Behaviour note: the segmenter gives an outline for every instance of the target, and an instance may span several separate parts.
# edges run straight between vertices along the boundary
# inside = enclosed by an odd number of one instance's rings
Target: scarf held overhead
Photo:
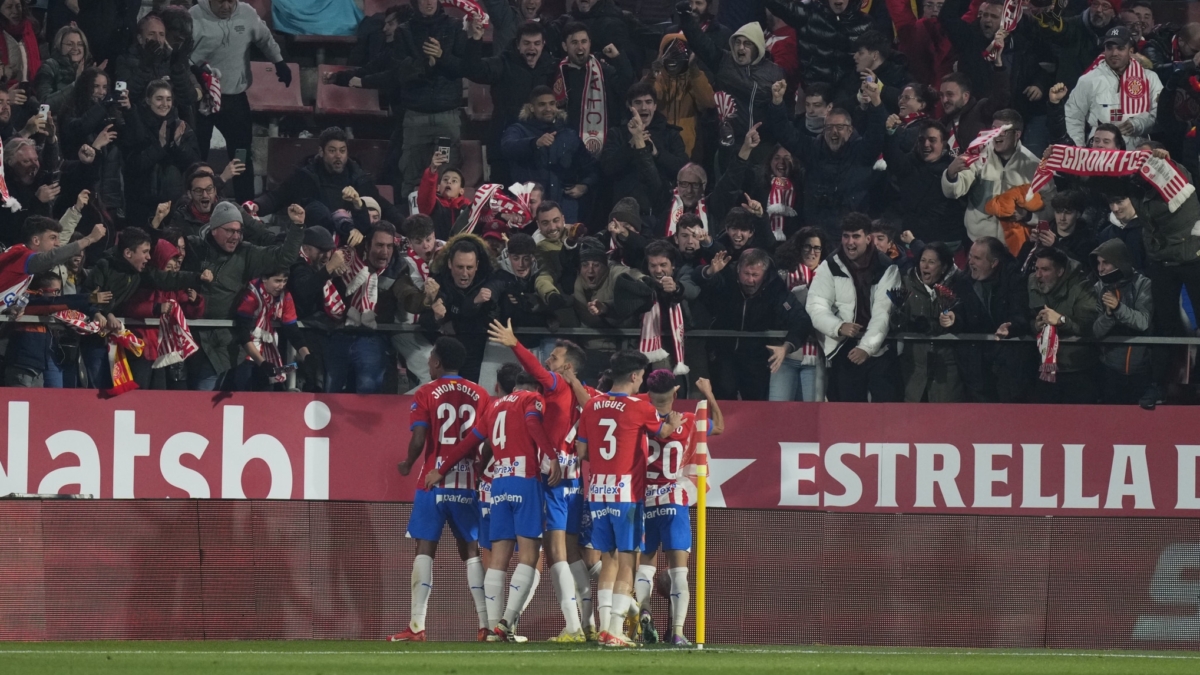
[[[1001,21],[1001,30],[1010,35],[1014,32],[1023,14],[1026,4],[1025,0],[1004,0]],[[983,58],[989,62],[995,62],[1004,47],[1003,43],[993,41],[983,53]]]
[[[1151,152],[1084,148],[1054,144],[1048,157],[1041,162],[1031,182],[1027,199],[1051,183],[1054,173],[1082,176],[1102,176],[1117,177],[1137,174],[1154,187],[1173,213],[1195,192],[1195,187],[1186,180],[1169,160],[1156,157]]]
[[[967,167],[969,167],[982,160],[986,162],[986,156],[984,152],[987,147],[991,146],[995,139],[1011,128],[1011,124],[1006,124],[999,127],[985,130],[980,132],[978,136],[970,143],[967,149],[962,156]]]
[[[602,64],[593,54],[584,67],[584,78],[582,107],[580,113],[580,137],[591,155],[598,156],[603,148],[607,129],[606,89]],[[559,74],[553,88],[555,97],[561,107],[567,103],[568,99],[565,70],[569,63],[569,58],[564,58],[559,65]]]

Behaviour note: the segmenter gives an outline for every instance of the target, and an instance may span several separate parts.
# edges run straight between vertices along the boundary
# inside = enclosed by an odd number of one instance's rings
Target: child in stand
[[[297,359],[302,362],[308,354],[303,335],[297,324],[298,320],[292,297],[286,290],[289,272],[284,268],[253,280],[241,297],[234,321],[235,338],[242,347],[247,357],[235,368],[233,382],[236,391],[270,391],[286,377],[279,337],[283,336],[297,351]],[[274,321],[279,321],[281,325],[277,334]]]
[[[876,249],[889,257],[898,267],[902,275],[914,268],[925,246],[923,242],[912,238],[911,232],[905,231],[902,235],[898,233],[896,227],[881,219],[872,221],[870,235]]]
[[[444,240],[448,239],[459,216],[463,211],[469,211],[472,202],[465,197],[464,177],[461,171],[455,168],[443,168],[449,160],[446,154],[435,151],[430,165],[423,174],[418,190],[417,209],[419,213],[430,216],[434,223],[437,238]]]

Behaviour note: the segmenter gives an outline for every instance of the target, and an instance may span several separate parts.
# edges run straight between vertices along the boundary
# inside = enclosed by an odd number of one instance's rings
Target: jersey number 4
[[[491,444],[494,449],[499,449],[503,450],[506,446],[506,421],[507,411],[500,411],[497,415],[493,425],[491,437]]]
[[[454,445],[469,432],[475,421],[476,411],[472,406],[464,404],[456,410],[454,406],[448,403],[442,403],[437,410],[437,418],[441,424],[439,436],[440,445],[447,446]],[[453,436],[451,435],[460,419],[461,423]]]

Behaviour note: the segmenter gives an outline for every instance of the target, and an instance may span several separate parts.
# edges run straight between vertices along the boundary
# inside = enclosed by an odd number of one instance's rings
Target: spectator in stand
[[[799,228],[801,220],[799,210],[802,187],[801,173],[798,169],[790,151],[778,145],[761,166],[751,167],[748,162],[754,148],[762,139],[757,130],[752,129],[746,136],[739,151],[732,159],[727,170],[714,190],[713,198],[722,197],[734,202],[749,200],[759,205],[766,204],[767,230],[774,238],[773,242],[766,240],[751,245],[769,250]]]
[[[722,222],[722,231],[715,242],[730,258],[730,262],[736,263],[743,253],[756,249],[765,251],[769,253],[775,249],[777,242],[767,226],[763,216],[762,205],[751,199],[746,206],[732,207]],[[727,273],[732,281],[734,268],[727,267]]]
[[[658,105],[668,124],[678,127],[686,154],[693,161],[701,161],[706,154],[699,126],[701,116],[715,107],[714,92],[707,76],[697,65],[694,53],[688,47],[686,37],[681,33],[668,33],[660,41],[659,58],[652,66],[653,82],[657,96]]]
[[[1002,340],[1029,334],[1027,279],[1000,240],[994,237],[984,237],[971,245],[967,264],[971,282],[956,292],[960,305],[955,312],[958,331],[966,333],[992,333]],[[993,343],[971,341],[959,345],[957,357],[968,402],[1025,402],[1032,374],[1033,352],[1028,343]]]
[[[810,3],[788,2],[781,0],[764,0],[763,5],[771,14],[782,19],[796,30],[803,81],[806,87],[820,82],[832,88],[834,105],[850,106],[860,83],[853,56],[855,40],[871,28],[871,20],[861,9],[859,4],[846,0],[818,0]]]
[[[396,39],[394,70],[399,78],[400,92],[406,111],[403,123],[403,194],[407,195],[417,188],[424,165],[424,157],[433,155],[438,138],[450,138],[450,160],[457,165],[461,128],[460,107],[463,91],[462,87],[464,38],[460,23],[446,14],[438,0],[412,0],[417,11],[411,20],[400,26]]]
[[[891,38],[875,30],[868,30],[855,39],[854,61],[857,73],[868,81],[876,82],[882,87],[881,100],[890,114],[899,113],[899,99],[903,90],[913,80],[905,65],[906,60],[903,54],[893,51],[891,47]],[[841,91],[842,97],[848,100],[855,95],[860,87],[858,82],[848,80],[842,84],[849,87],[851,91]]]
[[[503,48],[499,55],[482,58],[483,42],[478,27],[472,25],[465,48],[463,61],[464,75],[473,82],[490,85],[493,110],[487,143],[494,182],[508,185],[512,179],[503,152],[499,151],[504,131],[517,122],[531,99],[534,88],[552,85],[558,73],[553,58],[546,50],[546,29],[541,23],[528,22],[521,25],[516,34],[516,43],[510,46],[498,41],[493,42],[497,49]]]
[[[879,88],[864,82],[860,92],[869,100],[862,135],[855,131],[850,113],[837,107],[828,114],[820,137],[810,138],[799,133],[789,121],[783,105],[786,83],[780,80],[772,86],[772,105],[768,110],[767,125],[783,147],[788,149],[805,170],[804,210],[806,222],[823,228],[830,238],[840,237],[836,230],[841,219],[848,213],[865,210],[872,181],[873,166],[884,150],[886,112],[881,103]]]
[[[10,85],[29,82],[38,71],[41,64],[40,52],[37,37],[37,29],[23,0],[3,0],[0,4],[0,27],[4,32],[3,42],[0,46],[0,80]]]
[[[187,237],[188,253],[184,260],[184,269],[193,271],[210,270],[215,277],[204,293],[206,302],[204,319],[233,319],[236,300],[249,282],[262,275],[289,266],[297,259],[303,238],[304,209],[295,204],[288,208],[290,223],[282,243],[267,247],[258,246],[243,241],[243,214],[232,202],[221,202],[214,208],[208,223],[202,228],[199,236]],[[190,388],[208,391],[218,389],[226,373],[234,366],[239,346],[233,340],[233,332],[227,328],[195,329],[193,333],[201,351],[188,362]]]
[[[766,27],[765,38],[765,45],[773,61],[783,70],[785,77],[789,84],[789,92],[795,91],[800,79],[800,64],[798,54],[798,41],[796,31],[783,20],[764,9],[765,21],[761,23]]]
[[[431,277],[430,266],[438,250],[445,242],[438,240],[435,234],[434,222],[425,214],[414,214],[405,220],[402,227],[406,245],[401,254],[402,272],[397,275],[397,285],[414,288],[416,295],[404,288],[405,292],[396,296],[402,300],[403,322],[407,324],[416,324],[419,319],[419,313],[428,308],[435,302],[441,286]],[[408,373],[417,380],[416,385],[430,381],[428,358],[434,346],[422,332],[398,332],[391,335],[392,348],[404,359]],[[402,382],[401,390],[407,389]]]
[[[126,175],[126,205],[130,222],[139,226],[148,223],[158,204],[169,203],[183,196],[185,189],[183,179],[188,168],[198,161],[200,153],[195,132],[182,118],[173,101],[172,85],[167,81],[161,79],[150,82],[145,91],[145,97],[134,109],[121,141],[124,148]]]
[[[669,240],[656,240],[647,247],[645,256],[642,281],[653,290],[659,313],[659,336],[664,354],[647,354],[653,365],[658,364],[678,375],[686,375],[689,371],[686,361],[686,351],[684,351],[685,361],[679,361],[678,356],[681,352],[676,347],[674,329],[671,317],[675,307],[679,307],[679,316],[683,322],[679,326],[682,335],[683,326],[690,325],[691,314],[687,294],[687,289],[682,282],[678,265],[678,251]]]
[[[915,333],[934,337],[959,331],[954,310],[958,304],[954,293],[960,286],[951,250],[940,242],[932,242],[923,248],[918,265],[903,276],[904,299],[896,308],[893,318],[893,329],[901,333]],[[957,363],[955,346],[942,342],[907,342],[900,360],[900,368],[904,383],[904,402],[954,403],[963,401],[965,397]]]
[[[83,162],[84,156],[95,161],[95,153],[90,147],[79,150],[80,161],[63,162],[59,159],[58,145],[51,134],[34,136],[44,141],[42,157],[38,152],[36,140],[20,137],[13,138],[5,143],[4,154],[6,184],[12,197],[22,205],[16,212],[6,208],[0,210],[0,242],[10,246],[22,241],[23,224],[27,217],[34,215],[50,216],[55,211],[53,207],[63,189],[58,177],[43,168],[43,164],[62,167],[62,179],[70,189],[75,184],[82,184],[90,174],[91,166]],[[54,127],[50,124],[47,128],[51,133]]]
[[[1162,85],[1157,75],[1150,69],[1144,69],[1140,80],[1125,80],[1134,76],[1129,73],[1134,54],[1130,33],[1123,25],[1110,29],[1105,35],[1103,59],[1079,79],[1064,106],[1067,130],[1076,145],[1084,146],[1089,139],[1088,128],[1093,132],[1102,124],[1111,122],[1116,125],[1123,135],[1127,147],[1134,147],[1144,142],[1155,123],[1157,112],[1156,106],[1162,91]],[[1121,104],[1128,98],[1143,99],[1144,110],[1139,112],[1121,110]],[[1135,89],[1146,98],[1134,94]],[[1107,6],[1106,0],[1096,0]]]
[[[599,164],[572,126],[568,125],[566,111],[560,110],[553,90],[543,85],[533,88],[528,103],[521,113],[519,121],[505,130],[501,144],[502,155],[509,161],[509,174],[516,183],[535,182],[544,186],[545,198],[558,202],[569,222],[579,221],[594,197],[587,197],[599,186]]]
[[[894,221],[900,231],[910,231],[916,239],[924,241],[940,241],[946,244],[953,253],[964,250],[967,239],[964,223],[964,206],[960,200],[948,197],[942,192],[941,177],[952,161],[947,142],[946,126],[936,120],[926,119],[918,122],[915,147],[910,151],[903,151],[901,135],[897,132],[888,137],[884,155],[895,198],[885,212],[888,219]],[[888,122],[894,129],[899,120],[894,116]]]
[[[642,216],[657,219],[665,217],[671,206],[669,195],[674,179],[689,160],[679,128],[669,124],[664,116],[658,112],[658,98],[654,86],[646,82],[640,82],[630,87],[625,97],[625,102],[631,114],[628,123],[615,125],[609,130],[600,159],[605,177],[611,181],[613,200],[629,197],[636,199]]]
[[[149,96],[149,85],[157,82],[166,82],[173,98],[178,117],[188,122],[189,126],[195,122],[196,93],[186,57],[179,58],[168,42],[165,24],[157,13],[149,13],[138,22],[138,32],[136,40],[127,53],[116,59],[114,71],[116,81],[124,81],[134,97]]]
[[[941,121],[948,129],[948,145],[952,156],[964,151],[983,129],[990,128],[995,113],[1006,107],[1009,96],[1009,86],[1005,71],[995,68],[990,95],[981,99],[976,97],[969,78],[963,73],[950,73],[942,78],[939,91],[943,115]]]
[[[570,41],[570,25],[575,22],[585,26],[595,45],[611,45],[628,58],[632,73],[640,73],[642,69],[641,51],[634,39],[635,28],[641,28],[640,23],[635,16],[627,15],[618,8],[613,0],[575,0],[570,11],[557,20],[564,41]],[[625,86],[615,90],[619,93],[625,91]]]
[[[1079,193],[1072,191],[1057,193],[1050,202],[1054,213],[1054,220],[1036,228],[1017,256],[1017,260],[1024,271],[1032,271],[1034,261],[1032,254],[1044,247],[1055,247],[1062,251],[1070,258],[1078,262],[1086,262],[1099,242],[1092,227],[1082,217],[1082,202]]]
[[[804,309],[791,294],[767,252],[760,249],[750,249],[738,258],[736,275],[721,273],[732,258],[725,252],[718,253],[709,265],[693,272],[693,280],[701,289],[700,300],[714,317],[713,329],[752,332],[783,330],[788,334],[783,340],[747,337],[710,339],[710,369],[714,376],[713,385],[719,399],[766,401],[769,397],[771,375],[780,369],[787,356],[803,344],[813,326]]]
[[[1039,369],[1039,378],[1035,383],[1033,398],[1037,403],[1095,403],[1098,399],[1099,385],[1099,350],[1095,344],[1060,344],[1048,348],[1043,347],[1043,340],[1052,344],[1069,336],[1091,338],[1099,312],[1097,300],[1082,264],[1071,260],[1056,248],[1046,248],[1035,254],[1034,271],[1028,282],[1029,299],[1028,314],[1034,333],[1039,335],[1039,347],[1042,351]]]
[[[596,238],[608,247],[610,260],[635,269],[642,269],[645,265],[645,251],[648,243],[643,231],[643,222],[639,214],[636,200],[629,196],[618,200],[610,212],[607,225],[607,230],[597,233]]]
[[[400,214],[392,204],[380,196],[372,175],[365,171],[358,162],[349,157],[346,132],[339,127],[328,127],[318,137],[319,154],[309,159],[276,189],[265,193],[253,200],[255,214],[273,214],[281,211],[290,204],[319,202],[332,212],[352,205],[347,189],[352,188],[357,196],[370,196],[378,202],[383,210],[383,219],[390,221],[400,219]],[[252,169],[247,162],[247,173]]]
[[[39,128],[43,133],[47,122],[39,119],[36,106],[32,111],[28,110],[36,100],[27,96],[20,87],[15,87],[10,90],[6,85],[0,83],[0,137],[7,140],[17,135],[28,138],[39,132]]]
[[[418,213],[430,216],[433,220],[437,239],[444,240],[448,239],[462,215],[469,212],[472,201],[466,198],[464,180],[461,170],[447,165],[450,155],[438,149],[433,155],[429,166],[422,176],[417,198]]]
[[[677,247],[679,254],[679,264],[681,268],[681,273],[689,273],[692,269],[707,265],[712,259],[715,254],[721,250],[709,234],[705,223],[697,214],[684,214],[678,219],[675,235],[670,239]],[[690,278],[685,276],[683,280],[685,284],[690,282]]]
[[[170,228],[179,228],[185,236],[200,236],[200,232],[208,223],[215,207],[221,200],[221,186],[227,183],[219,176],[215,176],[211,168],[204,164],[198,164],[190,168],[182,181],[185,189],[184,198],[180,199],[169,215],[164,226]],[[274,236],[256,220],[243,212],[244,220],[249,223],[244,233],[245,240],[251,243],[262,245],[273,243]]]
[[[325,380],[325,359],[330,333],[336,328],[331,293],[336,293],[331,281],[344,269],[346,260],[344,250],[336,249],[333,237],[325,227],[312,225],[305,229],[299,257],[289,270],[288,291],[293,300],[297,317],[303,324],[303,344],[307,346],[309,353],[300,368],[302,390],[308,392],[323,392]]]
[[[937,104],[938,94],[931,88],[912,81],[902,89],[898,99],[898,114],[889,116],[887,123],[889,138],[899,136],[899,150],[903,153],[909,152],[915,147],[921,123],[930,118]]]
[[[8,327],[7,343],[5,354],[4,386],[28,388],[63,388],[62,370],[57,355],[61,351],[59,334],[53,327],[39,324],[13,324]],[[33,276],[27,291],[28,298],[48,299],[62,296],[62,280],[52,272],[41,272]]]
[[[355,68],[333,72],[326,72],[323,76],[324,82],[343,87],[377,89],[379,93],[381,104],[390,107],[394,103],[399,103],[396,90],[396,74],[393,70],[394,58],[395,37],[403,20],[406,8],[402,6],[389,6],[384,10],[381,34],[384,43],[374,48],[375,54]],[[402,116],[402,109],[392,108],[393,113],[399,112]],[[393,142],[399,142],[400,139],[393,138]],[[369,16],[363,23],[371,19]]]
[[[680,13],[680,24],[689,46],[697,56],[716,76],[711,80],[715,90],[728,94],[734,101],[736,114],[729,120],[735,140],[743,138],[757,120],[763,119],[772,94],[772,84],[784,80],[785,75],[782,68],[767,58],[765,35],[758,23],[748,23],[736,31],[727,43],[719,43],[713,40],[711,35],[701,30],[699,23],[689,10]]]
[[[1092,329],[1093,336],[1098,339],[1114,336],[1146,336],[1151,334],[1153,304],[1150,281],[1133,267],[1127,247],[1120,240],[1110,240],[1100,244],[1090,256],[1098,277],[1093,290],[1099,301],[1098,314]],[[1148,349],[1144,346],[1130,345],[1107,345],[1101,347],[1102,377],[1101,399],[1104,404],[1136,404],[1150,383],[1151,371]]]
[[[1118,2],[1117,12],[1122,24],[1129,28],[1135,45],[1140,53],[1146,53],[1146,47],[1153,47],[1152,42],[1157,25],[1154,19],[1153,11],[1149,0],[1127,0]],[[1147,54],[1147,55],[1156,66],[1160,63]]]
[[[653,290],[641,281],[642,272],[608,260],[607,247],[594,237],[584,237],[574,249],[567,250],[575,259],[563,266],[579,270],[568,290],[571,291],[575,310],[580,322],[587,328],[634,328],[644,313],[649,310],[654,301]],[[619,347],[612,338],[589,337],[582,346],[589,351],[608,353]]]
[[[711,10],[715,3],[710,0],[688,0],[687,13],[691,14],[702,31],[710,36],[715,43],[721,45],[729,44],[732,37],[732,30],[718,20]],[[683,33],[679,23],[671,27],[668,33]],[[681,18],[684,11],[681,5],[677,5],[676,10]]]
[[[895,226],[885,219],[877,219],[872,221],[869,233],[871,240],[877,251],[881,252],[896,266],[901,277],[916,267],[925,244],[921,240],[910,239],[906,242],[901,237],[905,235],[912,236],[910,232],[901,233]]]
[[[494,277],[501,321],[517,328],[543,328],[547,326],[548,309],[538,294],[535,283],[538,272],[536,249],[533,237],[521,231],[510,235],[507,241],[504,254],[498,262]],[[520,342],[533,351],[541,344],[543,336],[525,335],[519,337]],[[484,362],[502,362],[498,355],[491,355],[493,348],[489,343],[489,356]]]
[[[158,366],[156,362],[160,355],[158,349],[159,327],[146,326],[131,329],[143,342],[143,353],[138,357],[129,359],[129,364],[134,380],[140,388],[150,390],[187,390],[187,367],[182,361]],[[116,312],[120,317],[137,318],[158,318],[173,311],[173,305],[177,305],[187,319],[198,319],[204,315],[205,301],[195,288],[168,291],[155,288],[144,287],[138,289]],[[169,273],[180,272],[184,256],[176,246],[165,238],[155,241],[151,254],[150,263],[153,269]]]
[[[1021,144],[1023,118],[1013,109],[998,111],[993,117],[993,129],[1009,124],[1011,128],[997,136],[993,142],[984,148],[978,161],[969,165],[965,155],[958,155],[947,167],[942,177],[942,187],[945,197],[955,199],[966,197],[965,226],[967,234],[974,242],[988,235],[1004,241],[1005,237],[1000,221],[985,211],[988,200],[1015,187],[1029,184],[1041,160]],[[1047,203],[1054,189],[1051,185],[1043,193],[1043,201]],[[1048,219],[1050,214],[1038,214],[1043,219]]]
[[[929,85],[937,85],[945,75],[953,72],[957,55],[938,18],[945,0],[923,0],[919,19],[915,13],[912,0],[887,0],[886,6],[894,24],[899,49],[908,59],[908,65],[916,81]]]
[[[803,91],[803,106],[804,110],[803,125],[800,124],[802,118],[797,117],[795,127],[802,137],[815,138],[822,135],[826,118],[833,108],[832,90],[830,86],[822,83],[817,83],[806,87]]]
[[[898,270],[885,255],[876,250],[869,236],[870,218],[858,212],[843,217],[841,247],[819,266],[810,286],[805,306],[814,326],[824,337],[823,346],[829,368],[827,396],[830,401],[856,402],[892,402],[901,400],[900,380],[895,351],[885,343],[893,304],[887,293],[901,283]]]
[[[193,20],[193,38],[195,45],[190,59],[197,65],[207,63],[220,73],[221,97],[219,112],[198,115],[196,131],[202,158],[207,159],[213,128],[219,129],[231,155],[242,149],[246,153],[246,171],[233,181],[239,203],[252,199],[254,192],[254,174],[252,140],[252,117],[246,90],[251,84],[249,49],[254,46],[274,64],[279,81],[290,87],[292,74],[271,32],[252,6],[238,0],[200,0],[190,10]]]
[[[602,61],[592,53],[593,43],[586,25],[573,21],[563,28],[563,46],[566,56],[559,65],[559,74],[553,85],[553,92],[561,107],[565,106],[568,127],[579,130],[579,135],[588,151],[598,158],[603,148],[605,135],[611,123],[624,118],[622,98],[636,77],[628,58],[611,43],[595,43],[606,45],[602,52],[607,60]],[[603,117],[594,113],[603,111]],[[597,77],[603,86],[596,84]],[[585,115],[585,109],[593,112]]]
[[[1042,12],[1034,14],[1030,23],[1041,28],[1036,33],[1039,39],[1046,40],[1054,46],[1054,59],[1057,63],[1056,80],[1064,83],[1070,88],[1075,88],[1080,77],[1091,69],[1094,61],[1105,49],[1103,42],[1110,31],[1119,27],[1128,31],[1117,16],[1121,8],[1121,0],[1089,0],[1085,9],[1080,14],[1066,18],[1055,12]]]
[[[292,295],[286,290],[290,272],[284,269],[270,272],[251,282],[239,299],[234,319],[235,343],[240,344],[245,357],[233,370],[233,389],[237,391],[272,391],[284,377],[282,336],[290,347],[296,348],[298,362],[303,363],[309,352],[302,332],[297,325],[298,319]],[[280,322],[278,333],[274,327],[276,321]]]
[[[535,211],[535,220],[538,230],[534,237],[537,247],[536,259],[539,271],[535,281],[539,295],[551,310],[569,319],[574,319],[574,312],[565,311],[571,307],[570,292],[565,292],[569,285],[564,283],[563,250],[569,240],[572,246],[578,245],[572,239],[575,232],[586,232],[586,227],[573,225],[569,229],[558,204],[552,200],[541,201]]]
[[[459,373],[463,378],[479,383],[488,333],[487,328],[499,315],[499,305],[491,260],[486,243],[474,234],[459,234],[448,241],[434,259],[430,267],[432,277],[437,283],[438,290],[434,301],[428,309],[422,312],[420,321],[432,342],[437,333],[452,335],[467,348],[467,359]]]
[[[63,26],[54,37],[50,58],[43,61],[37,72],[34,82],[36,97],[43,104],[50,105],[53,113],[58,116],[71,95],[72,86],[84,69],[93,65],[87,39],[83,32],[75,26]]]
[[[1135,201],[1139,201],[1136,194],[1140,189],[1125,180],[1109,181],[1107,192],[1110,209],[1108,224],[1097,234],[1097,241],[1101,243],[1118,238],[1126,245],[1128,258],[1133,268],[1140,272],[1146,270],[1147,262],[1142,223]]]
[[[778,370],[771,375],[769,401],[796,401],[813,402],[824,401],[826,373],[825,362],[817,336],[810,330],[804,337],[804,344],[788,355]],[[822,230],[814,227],[805,227],[797,232],[776,250],[774,257],[779,267],[779,273],[798,304],[804,307],[811,282],[817,269],[825,259],[827,248]]]
[[[87,35],[94,59],[99,63],[111,60],[124,53],[132,37],[141,7],[141,0],[118,0],[110,2],[80,2],[79,1],[49,2],[46,18],[47,35],[52,35],[65,26],[74,24]]]

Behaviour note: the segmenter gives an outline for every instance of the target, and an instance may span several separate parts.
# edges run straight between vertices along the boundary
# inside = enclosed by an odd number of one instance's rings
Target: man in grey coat
[[[1094,286],[1100,312],[1093,325],[1093,337],[1150,335],[1153,311],[1151,284],[1149,279],[1134,269],[1129,249],[1121,239],[1111,239],[1102,243],[1092,252],[1091,257],[1099,277]],[[1108,404],[1135,404],[1150,384],[1151,365],[1148,350],[1145,346],[1113,344],[1102,348],[1103,381],[1102,386],[1102,402]]]

